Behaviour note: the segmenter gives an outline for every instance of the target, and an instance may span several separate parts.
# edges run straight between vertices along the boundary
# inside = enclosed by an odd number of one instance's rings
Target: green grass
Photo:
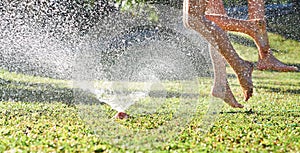
[[[222,109],[212,128],[204,135],[195,129],[201,124],[201,120],[205,106],[197,106],[198,115],[197,113],[187,127],[177,136],[168,142],[153,146],[152,151],[157,152],[278,152],[300,152],[300,72],[288,73],[284,73],[265,71],[258,71],[253,71],[254,95],[248,102],[242,102],[242,92],[235,77],[231,77],[229,80],[233,92],[239,101],[246,106],[242,109],[234,109],[226,105]],[[52,79],[13,73],[2,70],[0,72],[0,80],[1,96],[4,101],[0,103],[0,152],[93,152],[132,152],[135,150],[128,150],[124,147],[114,145],[102,138],[102,135],[93,132],[78,114],[78,107],[69,104],[73,102],[72,90],[70,81]],[[138,115],[125,121],[113,121],[117,123],[136,130],[141,129],[154,128],[166,121],[172,119],[172,110],[168,108],[168,104],[179,102],[177,96],[165,99],[167,102],[164,108],[164,113],[158,114]],[[299,53],[300,43],[292,40],[286,39],[275,34],[269,33],[270,41],[276,57],[289,64],[299,65],[300,54]],[[234,46],[243,58],[252,61],[257,61],[257,52],[254,46],[242,44],[238,42],[234,42]],[[108,119],[116,113],[107,106],[103,106]],[[169,83],[170,87],[168,90],[176,95],[176,91],[172,87],[172,83]],[[202,96],[207,96],[210,91],[206,91]],[[228,72],[233,74],[232,70],[228,67]],[[131,141],[140,141],[137,137]],[[147,151],[140,147],[139,150]]]

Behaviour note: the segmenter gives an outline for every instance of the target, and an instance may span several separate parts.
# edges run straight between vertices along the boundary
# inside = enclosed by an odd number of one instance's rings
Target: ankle
[[[257,26],[255,27],[259,29],[264,29],[266,26],[266,21],[263,19],[251,19],[247,21],[253,22],[253,25]]]
[[[273,56],[271,49],[270,50],[269,46],[258,46],[259,54],[259,60],[263,60],[270,57],[271,56]]]

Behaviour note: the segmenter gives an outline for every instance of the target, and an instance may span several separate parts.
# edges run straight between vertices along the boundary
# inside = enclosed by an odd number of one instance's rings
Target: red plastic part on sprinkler
[[[124,112],[118,112],[115,116],[116,119],[127,119],[129,116]]]

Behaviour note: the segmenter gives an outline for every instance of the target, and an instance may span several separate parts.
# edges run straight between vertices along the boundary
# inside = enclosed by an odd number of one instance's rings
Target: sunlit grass
[[[238,101],[246,106],[242,109],[234,109],[226,105],[222,109],[220,114],[214,125],[206,135],[199,134],[196,130],[202,120],[203,111],[200,110],[206,106],[195,106],[199,111],[191,121],[184,131],[175,139],[169,142],[163,143],[150,150],[154,152],[209,152],[300,152],[300,76],[299,72],[282,73],[267,71],[260,71],[254,70],[253,74],[254,92],[254,96],[247,102],[243,102],[242,97],[242,92],[236,78],[229,78],[230,86]],[[48,98],[57,95],[61,96],[69,94],[72,90],[69,81],[51,79],[8,72],[0,69],[0,82],[1,93],[16,92],[11,96],[26,95],[21,99],[16,99],[20,101],[12,102],[10,99],[0,103],[0,152],[8,151],[13,152],[112,152],[133,152],[133,150],[127,150],[119,146],[115,146],[106,141],[98,134],[93,132],[80,116],[78,112],[78,107],[69,105],[64,102],[74,98],[73,96],[68,96],[64,98],[57,98],[47,104],[43,100],[39,101],[26,101],[32,92],[41,94]],[[300,55],[299,53],[300,43],[296,41],[286,40],[279,36],[274,34],[269,34],[271,42],[271,47],[276,49],[275,56],[287,63],[292,64],[299,64]],[[133,129],[144,128],[155,128],[171,117],[172,111],[170,108],[169,113],[162,114],[137,115],[125,121],[116,121]],[[256,48],[234,43],[234,46],[242,57],[256,63],[257,59],[257,53]],[[199,78],[202,83],[199,90],[205,92],[202,96],[209,98],[211,82],[211,78]],[[163,82],[166,88],[164,90],[175,93],[180,85],[173,82]],[[103,109],[108,118],[112,118],[116,112],[106,105],[103,105]],[[178,102],[178,97],[174,96],[166,99],[165,105]],[[233,74],[232,69],[228,68],[228,73]],[[163,111],[167,111],[169,107],[164,107]],[[31,91],[24,94],[25,89]],[[141,86],[137,83],[135,87]],[[150,99],[144,99],[149,102]],[[54,92],[57,90],[61,92]]]
[[[34,76],[23,74],[16,73],[14,72],[10,72],[6,70],[0,69],[0,79],[21,83],[42,84],[50,84],[59,86],[64,87],[70,87],[72,86],[72,82],[67,80],[60,80],[48,78],[46,78],[38,76]]]

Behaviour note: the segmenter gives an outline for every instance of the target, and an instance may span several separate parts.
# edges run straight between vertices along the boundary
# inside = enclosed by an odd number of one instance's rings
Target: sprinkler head
[[[130,116],[128,115],[124,112],[118,112],[115,116],[116,119],[126,119]]]

